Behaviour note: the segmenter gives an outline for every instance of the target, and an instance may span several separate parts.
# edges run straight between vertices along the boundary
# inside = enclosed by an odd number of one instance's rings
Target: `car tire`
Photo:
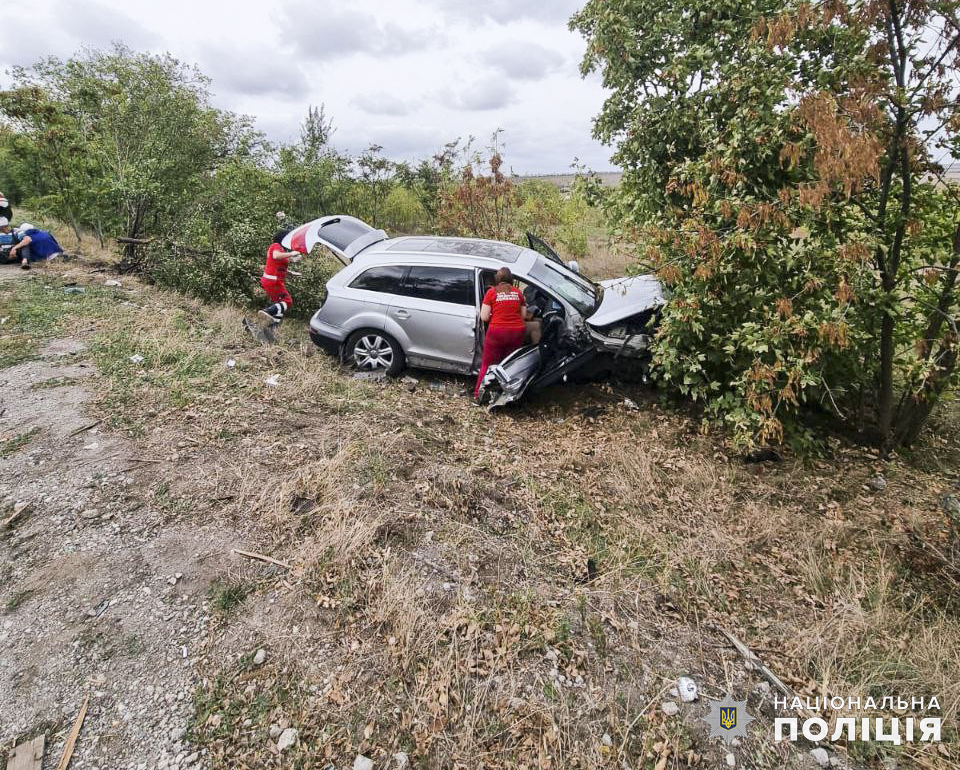
[[[395,376],[401,372],[405,365],[405,357],[402,349],[395,339],[382,331],[374,329],[361,329],[351,334],[345,343],[343,359],[352,363],[355,368],[365,371],[384,371],[387,376]]]

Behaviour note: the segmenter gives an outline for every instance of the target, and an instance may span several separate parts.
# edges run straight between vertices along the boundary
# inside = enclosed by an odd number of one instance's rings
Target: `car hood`
[[[655,276],[645,275],[604,280],[599,283],[604,289],[601,303],[595,312],[586,320],[592,327],[603,327],[632,316],[654,307],[659,307],[666,303],[663,286]]]

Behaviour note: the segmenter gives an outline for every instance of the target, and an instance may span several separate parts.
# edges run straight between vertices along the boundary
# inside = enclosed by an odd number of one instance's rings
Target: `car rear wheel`
[[[393,376],[399,373],[404,367],[404,354],[398,343],[390,336],[378,330],[367,329],[355,332],[348,338],[345,348],[345,357],[352,361],[356,368],[369,371],[383,371],[389,376]]]

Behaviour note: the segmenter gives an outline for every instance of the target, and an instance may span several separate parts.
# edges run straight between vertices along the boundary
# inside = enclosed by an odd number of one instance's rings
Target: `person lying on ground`
[[[63,254],[63,249],[50,232],[36,228],[32,224],[23,223],[17,230],[19,242],[10,249],[10,259],[19,258],[22,269],[30,269],[32,262],[51,260]]]
[[[296,251],[287,251],[282,245],[282,240],[291,231],[287,230],[280,230],[275,235],[272,243],[267,251],[267,260],[261,280],[261,285],[272,304],[260,310],[260,314],[270,319],[275,323],[281,322],[286,312],[292,307],[293,298],[286,288],[285,284],[290,262],[299,262],[303,255]]]

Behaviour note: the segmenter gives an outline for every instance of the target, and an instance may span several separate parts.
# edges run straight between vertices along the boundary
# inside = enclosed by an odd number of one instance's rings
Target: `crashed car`
[[[469,375],[480,371],[485,329],[479,315],[482,299],[498,268],[508,266],[530,309],[543,323],[540,343],[522,348],[497,365],[490,367],[482,385],[481,399],[497,406],[521,399],[527,392],[559,382],[593,365],[620,366],[644,360],[665,299],[662,285],[651,275],[592,282],[567,264],[543,240],[528,234],[528,249],[509,242],[454,237],[408,236],[393,238],[353,217],[338,215],[312,221],[290,232],[282,242],[285,247],[307,254],[318,243],[328,248],[345,266],[326,284],[326,297],[309,322],[312,342],[362,369],[379,370],[394,376],[408,366]]]

